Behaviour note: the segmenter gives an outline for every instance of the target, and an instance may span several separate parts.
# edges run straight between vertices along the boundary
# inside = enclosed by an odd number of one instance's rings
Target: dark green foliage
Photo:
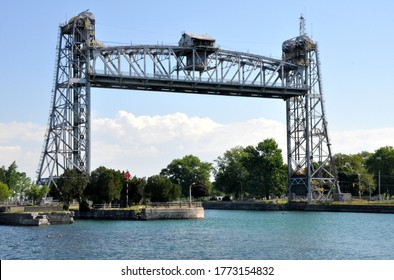
[[[199,198],[209,196],[209,191],[207,187],[202,183],[197,183],[193,184],[191,189],[191,193],[194,198]]]
[[[352,155],[339,154],[335,155],[334,160],[337,170],[338,174],[338,178],[341,190],[341,192],[350,193],[354,196],[358,196],[374,191],[376,186],[375,186],[372,175],[367,171],[366,166],[366,160],[372,155],[369,153],[363,152],[358,154]]]
[[[86,200],[84,200],[80,202],[79,205],[79,211],[89,211],[91,210],[89,204]]]
[[[366,159],[365,163],[369,172],[374,178],[375,186],[376,186],[375,190],[378,191],[379,179],[379,171],[380,173],[380,178],[381,194],[385,193],[387,195],[394,195],[394,148],[391,146],[385,146],[387,147],[382,147],[375,151],[376,152]]]
[[[207,162],[203,162],[197,157],[192,155],[188,155],[180,159],[174,159],[166,168],[162,170],[160,174],[165,176],[170,179],[173,183],[181,186],[183,196],[188,197],[189,195],[189,190],[190,186],[194,183],[200,183],[204,184],[207,188],[209,193],[211,193],[212,185],[209,179],[212,168],[212,164]]]
[[[268,198],[271,196],[279,196],[286,193],[287,189],[287,170],[286,166],[283,162],[282,153],[274,139],[266,139],[255,146],[239,147],[226,151],[223,157],[219,157],[216,161],[217,166],[215,170],[215,185],[218,189],[230,194],[235,194],[236,199],[240,197],[242,192],[242,196],[247,193],[255,197],[263,197]]]
[[[89,183],[84,194],[95,203],[101,204],[102,203],[110,203],[114,201],[120,199],[121,192],[123,185],[123,181],[124,179],[122,174],[120,171],[116,171],[112,169],[108,169],[102,166],[91,172],[90,182]]]
[[[215,190],[225,193],[230,193],[234,194],[237,198],[241,196],[241,190],[242,186],[246,186],[248,180],[249,174],[248,170],[245,168],[244,164],[248,155],[243,147],[239,146],[226,151],[223,156],[215,160],[216,166],[214,170],[215,178]]]
[[[178,198],[181,194],[181,190],[179,185],[172,183],[170,179],[162,175],[155,175],[148,178],[147,183],[145,189],[145,194],[146,198],[153,202],[167,202],[172,201]]]
[[[123,186],[123,187],[121,195],[122,198],[125,198],[127,193],[126,189],[128,186],[128,202],[129,206],[133,204],[140,204],[144,198],[144,191],[146,184],[147,183],[145,178],[138,178],[134,175],[127,183],[124,179]],[[122,202],[125,206],[126,202],[126,199],[122,199]]]
[[[64,203],[65,209],[67,209],[73,199],[78,199],[76,200],[81,201],[82,196],[85,189],[89,181],[89,177],[85,174],[78,171],[74,169],[68,169],[64,171],[64,172],[56,182],[57,188],[59,192],[61,201],[65,202]]]
[[[256,147],[249,146],[245,148],[245,151],[248,155],[244,163],[245,168],[249,171],[249,180],[247,183],[247,189],[252,190],[252,194],[269,199],[270,196],[279,196],[286,193],[287,189],[287,171],[286,166],[283,162],[282,153],[274,139],[267,139],[262,142],[258,143]]]

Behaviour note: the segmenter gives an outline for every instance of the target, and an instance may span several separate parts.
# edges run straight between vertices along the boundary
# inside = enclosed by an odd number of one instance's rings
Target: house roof
[[[186,35],[192,38],[202,40],[214,41],[213,42],[216,40],[214,38],[208,35],[204,35],[200,34],[188,33],[186,32],[182,35]]]

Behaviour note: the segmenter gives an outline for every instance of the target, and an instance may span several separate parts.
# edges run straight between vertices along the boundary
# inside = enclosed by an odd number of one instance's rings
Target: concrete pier
[[[13,212],[0,213],[0,225],[6,225],[27,226],[38,226],[54,224],[69,224],[74,222],[73,215],[75,214],[71,211],[65,211],[63,212],[29,212],[11,213]]]
[[[140,220],[144,221],[153,220],[183,219],[204,219],[204,207],[187,207],[180,208],[158,207],[154,207],[150,208],[144,208],[140,210],[111,209],[105,210],[76,211],[75,212],[75,219],[86,219],[109,220]]]

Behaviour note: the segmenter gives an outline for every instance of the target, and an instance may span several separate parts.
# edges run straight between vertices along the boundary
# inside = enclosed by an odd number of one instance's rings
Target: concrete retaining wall
[[[369,213],[394,213],[394,206],[386,205],[334,205],[314,204],[310,204],[305,207],[304,211],[316,211],[337,212],[348,212]]]
[[[0,212],[14,213],[21,212],[46,212],[63,211],[63,210],[62,206],[32,206],[14,205],[6,205],[0,207]]]
[[[49,222],[51,225],[58,224],[70,224],[74,222],[74,212],[72,211],[64,211],[60,212],[55,212],[45,213]]]
[[[0,225],[33,226],[37,226],[55,224],[69,224],[74,222],[73,216],[75,215],[72,211],[70,212],[52,212],[48,213],[44,212],[33,212],[11,213],[0,213]]]
[[[112,210],[101,210],[79,211],[75,211],[75,219],[90,219],[109,220],[137,220],[138,218],[138,212],[137,212],[133,210],[122,210],[114,209]]]
[[[337,204],[334,205],[330,204],[309,204],[309,205],[305,202],[291,202],[289,207],[287,204],[282,205],[280,204],[273,204],[261,202],[204,202],[202,206],[206,209],[229,210],[249,210],[272,211],[285,211],[289,210],[296,211],[314,211],[337,212],[347,212],[370,213],[390,213],[394,214],[394,205],[359,205],[343,204],[345,205]]]
[[[111,209],[113,210],[92,210],[83,212],[81,211],[75,211],[75,219],[87,219],[110,220],[153,220],[176,219],[204,219],[204,208],[200,207],[184,208],[160,208],[151,208],[143,209],[140,211]]]
[[[287,210],[287,205],[283,204],[277,204],[261,202],[225,202],[221,201],[223,202],[203,202],[203,206],[205,209],[226,210],[259,210],[280,211]]]
[[[32,226],[49,225],[49,222],[46,215],[43,215],[36,212],[31,212],[33,213],[1,213],[0,216],[0,224],[5,225],[28,226]]]
[[[193,207],[191,208],[154,208],[142,209],[141,216],[141,220],[155,220],[178,219],[204,219],[204,207]]]

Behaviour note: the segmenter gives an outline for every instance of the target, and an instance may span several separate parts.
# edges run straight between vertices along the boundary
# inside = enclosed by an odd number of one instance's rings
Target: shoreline
[[[123,220],[140,221],[163,220],[196,219],[204,219],[204,210],[237,210],[260,211],[295,211],[318,212],[337,212],[370,213],[394,214],[394,205],[376,204],[371,205],[349,204],[319,204],[315,203],[309,204],[305,202],[292,202],[284,204],[269,202],[245,202],[235,201],[233,202],[203,202],[202,206],[177,208],[159,207],[146,208],[138,210],[122,209],[93,209],[89,211],[81,211],[77,210],[71,211],[57,211],[52,207],[33,207],[24,209],[24,211],[20,211],[22,207],[10,208],[3,208],[0,214],[0,225],[36,226],[56,224],[70,224],[77,220]]]
[[[168,220],[191,219],[204,219],[204,207],[173,208],[161,207],[155,207],[153,208],[145,208],[138,210],[117,209],[99,210],[101,209],[86,211],[80,211],[78,210],[74,211],[75,215],[75,219],[88,220],[88,219],[95,220],[139,220],[143,221],[158,220]]]
[[[267,211],[299,211],[322,212],[345,212],[368,213],[379,213],[394,214],[394,205],[386,205],[380,204],[369,205],[347,204],[316,204],[308,204],[305,202],[291,202],[290,205],[288,203],[284,204],[278,204],[271,202],[207,202],[203,202],[204,209],[208,210],[244,210]]]

